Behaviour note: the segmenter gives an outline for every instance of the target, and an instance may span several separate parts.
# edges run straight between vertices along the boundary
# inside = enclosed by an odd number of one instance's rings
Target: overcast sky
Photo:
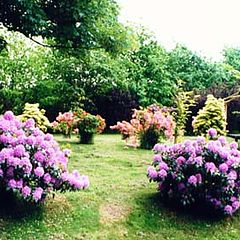
[[[139,23],[147,27],[154,32],[157,38],[162,45],[168,48],[172,48],[177,43],[181,43],[193,50],[213,59],[218,60],[221,56],[221,52],[224,46],[240,46],[240,0],[117,0],[121,7],[120,21],[125,22],[131,21],[129,22]]]

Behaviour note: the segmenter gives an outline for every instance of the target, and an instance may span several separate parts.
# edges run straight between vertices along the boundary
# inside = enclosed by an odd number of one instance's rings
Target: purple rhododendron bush
[[[236,142],[228,143],[224,136],[217,137],[217,133],[215,129],[209,129],[210,140],[208,141],[203,137],[199,137],[193,141],[187,140],[182,143],[169,146],[158,144],[154,146],[154,153],[153,166],[148,167],[148,176],[150,180],[158,183],[158,189],[162,198],[166,200],[180,204],[182,206],[191,206],[197,204],[210,206],[214,210],[227,215],[231,215],[236,212],[240,205],[239,201],[240,185],[240,152],[237,148],[238,146]]]
[[[11,111],[7,111],[0,119],[0,185],[1,191],[11,192],[16,198],[25,202],[37,204],[43,202],[47,195],[49,193],[53,191],[62,191],[84,189],[89,186],[89,181],[87,176],[82,176],[76,170],[71,173],[68,172],[67,168],[68,158],[70,151],[66,149],[62,151],[57,143],[51,134],[44,134],[40,129],[35,127],[35,123],[33,119],[30,119],[23,123],[15,117]]]

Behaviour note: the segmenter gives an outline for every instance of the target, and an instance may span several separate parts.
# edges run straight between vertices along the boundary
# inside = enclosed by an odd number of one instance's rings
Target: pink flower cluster
[[[133,119],[131,121],[132,125],[137,129],[137,132],[146,131],[151,128],[152,128],[156,129],[162,133],[162,137],[169,138],[169,139],[173,137],[175,125],[175,121],[174,123],[173,118],[169,113],[169,112],[167,108],[160,108],[159,106],[152,104],[154,105],[151,105],[145,109],[135,110],[133,115]]]
[[[148,176],[150,180],[158,182],[158,188],[163,198],[168,199],[172,199],[180,203],[185,206],[190,205],[194,203],[207,204],[211,206],[215,209],[223,212],[224,214],[231,215],[239,208],[240,204],[239,200],[240,194],[240,152],[237,143],[235,142],[228,144],[226,138],[222,136],[215,140],[208,141],[203,137],[199,137],[194,141],[186,140],[185,142],[171,146],[156,144],[153,149],[155,153],[153,160],[153,165],[148,168]],[[217,133],[212,129],[209,131],[210,137],[215,138]]]
[[[69,173],[67,169],[68,157],[71,151],[67,150],[61,151],[60,147],[50,134],[45,134],[38,128],[35,127],[35,123],[33,119],[30,119],[23,123],[16,118],[11,111],[7,111],[0,119],[0,182],[2,188],[13,192],[16,197],[20,197],[26,201],[35,203],[42,202],[50,191],[60,190],[61,191],[83,189],[89,187],[89,181],[87,176],[82,176],[76,171]]]
[[[58,116],[54,122],[52,123],[51,124],[54,130],[58,131],[66,135],[70,136],[73,130],[74,126],[74,114],[72,112],[68,112],[62,113],[60,112]]]
[[[141,136],[145,133],[150,130],[157,132],[161,139],[162,138],[172,139],[174,133],[175,123],[172,117],[169,112],[166,108],[160,108],[160,107],[156,105],[152,105],[144,109],[140,109],[140,110],[135,109],[130,122],[125,121],[119,122],[115,125],[110,127],[111,129],[115,129],[119,131],[123,136],[123,138],[134,137],[137,139],[141,138]]]
[[[62,133],[70,138],[72,133],[77,134],[81,134],[81,132],[95,133],[99,133],[99,134],[103,132],[106,126],[105,119],[104,119],[99,115],[93,115],[87,112],[82,109],[79,109],[74,112],[69,112],[61,113],[61,111],[55,121],[51,123],[53,130]]]
[[[128,138],[133,135],[135,134],[135,130],[134,126],[130,123],[126,121],[121,121],[123,122],[117,122],[117,124],[113,126],[109,127],[113,130],[117,130],[122,134],[123,138],[124,139]]]

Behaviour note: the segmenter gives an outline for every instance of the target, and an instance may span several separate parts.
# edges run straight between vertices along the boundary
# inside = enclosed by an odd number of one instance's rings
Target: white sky
[[[185,45],[192,50],[214,59],[217,60],[221,58],[221,52],[224,46],[240,46],[240,0],[117,0],[121,7],[120,22],[132,22],[144,25],[154,32],[160,43],[168,49],[170,49],[174,47],[177,42]]]

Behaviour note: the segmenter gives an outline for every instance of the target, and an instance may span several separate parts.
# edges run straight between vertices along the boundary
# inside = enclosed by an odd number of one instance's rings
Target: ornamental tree
[[[219,98],[219,99],[216,98],[212,95],[208,95],[207,98],[205,105],[203,109],[199,110],[198,114],[194,119],[192,124],[194,129],[194,133],[198,135],[206,135],[209,129],[211,128],[215,128],[220,135],[225,135],[226,133],[226,124],[227,126],[226,118],[226,114],[224,100]]]
[[[174,139],[175,143],[180,142],[184,136],[185,132],[186,124],[188,118],[191,113],[190,108],[192,106],[196,103],[195,102],[193,95],[193,92],[189,92],[183,91],[182,84],[179,80],[179,85],[177,90],[178,90],[176,94],[175,95],[175,108],[172,114],[176,123],[176,124],[174,132]]]
[[[45,115],[45,110],[43,109],[39,109],[39,105],[38,103],[34,104],[26,103],[24,107],[24,110],[22,114],[18,116],[21,120],[22,121],[24,122],[31,118],[34,119],[36,126],[40,128],[42,131],[46,132],[48,128],[50,128],[51,125],[48,119]]]

